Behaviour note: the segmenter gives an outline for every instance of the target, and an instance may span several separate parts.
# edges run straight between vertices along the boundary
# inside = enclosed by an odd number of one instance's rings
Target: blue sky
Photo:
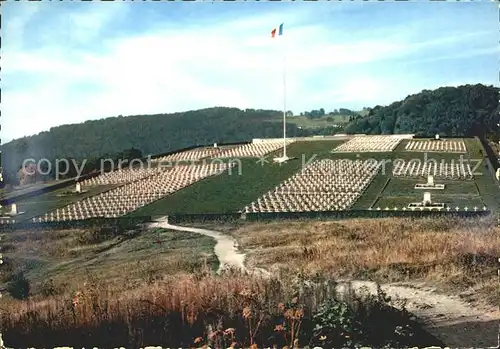
[[[425,89],[479,83],[498,86],[498,6],[495,2],[440,3],[349,2],[288,3],[248,2],[223,3],[135,2],[3,2],[2,7],[2,142],[43,131],[55,126],[112,116],[173,112],[216,106],[232,106],[242,108],[283,109],[282,80],[283,57],[286,52],[287,82],[287,108],[296,112],[324,107],[327,111],[340,107],[356,109],[366,106],[385,105]],[[270,39],[270,31],[284,21],[284,41]]]

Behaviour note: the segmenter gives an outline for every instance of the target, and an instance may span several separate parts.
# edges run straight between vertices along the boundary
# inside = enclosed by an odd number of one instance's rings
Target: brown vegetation
[[[341,295],[336,294],[335,282],[317,283],[308,288],[303,280],[298,279],[285,282],[275,279],[264,279],[232,272],[218,277],[210,270],[206,269],[195,274],[171,277],[127,291],[107,287],[104,283],[89,279],[77,292],[35,300],[11,303],[7,311],[3,310],[0,319],[6,343],[17,346],[91,345],[101,347],[160,345],[183,347],[200,347],[205,344],[217,348],[252,346],[303,347],[308,344],[328,341],[346,344],[355,339],[359,343],[403,345],[415,344],[417,337],[420,345],[441,344],[437,340],[423,332],[407,313],[397,311],[391,307],[383,293],[373,296],[366,294],[355,294],[350,288]],[[343,326],[337,330],[326,328],[316,333],[313,327],[313,317],[323,302],[329,299],[340,309],[328,308],[335,320],[329,320]]]
[[[50,236],[42,233],[13,233],[7,243],[12,255],[19,257],[38,256],[39,260],[51,263],[53,273],[69,280],[71,274],[77,275],[78,281],[59,288],[47,281],[27,300],[9,300],[2,305],[0,324],[6,343],[22,346],[92,345],[102,347],[157,345],[184,347],[200,347],[204,345],[219,348],[250,346],[302,347],[308,344],[326,347],[361,343],[372,346],[397,345],[421,346],[442,344],[424,333],[407,313],[395,311],[382,292],[378,296],[358,295],[349,289],[341,295],[337,294],[335,280],[352,277],[388,281],[422,280],[464,290],[471,289],[489,297],[490,302],[496,302],[496,257],[500,251],[500,237],[493,221],[484,218],[466,221],[390,219],[370,220],[357,219],[333,222],[310,221],[239,224],[233,232],[241,247],[249,251],[249,263],[268,269],[278,269],[277,278],[269,279],[232,272],[219,276],[214,274],[213,265],[193,268],[173,267],[187,264],[189,248],[200,254],[200,240],[195,240],[180,253],[170,255],[173,264],[165,264],[160,256],[145,248],[144,242],[150,243],[157,232],[99,231],[52,231]],[[147,278],[147,272],[125,263],[127,258],[150,260],[149,270],[154,269],[156,260],[160,266],[155,278]],[[315,332],[315,317],[319,313],[336,323]],[[66,268],[68,257],[82,265]],[[333,300],[326,313],[322,310],[327,300]],[[171,243],[181,236],[173,234]],[[231,231],[228,225],[218,230]]]
[[[441,286],[449,291],[474,291],[478,297],[485,299],[491,304],[496,305],[500,303],[498,296],[497,259],[500,254],[500,229],[492,217],[468,220],[452,219],[399,219],[393,218],[373,220],[367,219],[356,219],[340,221],[318,221],[276,222],[265,224],[250,224],[240,227],[233,233],[242,248],[249,251],[248,262],[252,265],[280,271],[283,275],[300,272],[306,275],[322,274],[337,278],[371,279],[380,282],[390,282],[418,280]]]

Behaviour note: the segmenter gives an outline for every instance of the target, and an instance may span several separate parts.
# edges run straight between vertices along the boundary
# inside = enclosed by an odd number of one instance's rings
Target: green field
[[[207,178],[167,197],[131,213],[132,216],[155,215],[160,215],[176,213],[223,213],[236,212],[248,204],[275,187],[301,169],[302,163],[306,163],[312,158],[317,159],[335,157],[329,152],[344,141],[314,141],[310,142],[298,142],[291,145],[287,148],[287,155],[298,158],[281,165],[272,162],[273,154],[267,156],[265,164],[254,159],[241,159],[240,172],[237,167],[230,175],[227,171],[220,175]]]
[[[457,206],[461,208],[466,206],[471,209],[475,206],[482,208],[485,204],[481,197],[474,181],[447,181],[435,180],[436,183],[445,184],[445,190],[424,190],[414,189],[414,185],[418,183],[425,183],[426,180],[403,179],[397,178],[390,178],[388,184],[382,193],[380,198],[374,203],[373,208],[379,207],[384,208],[388,206],[392,208],[395,206],[400,208],[405,207],[411,202],[418,202],[422,201],[424,192],[429,191],[433,202],[439,202],[444,203],[453,208]]]
[[[335,116],[327,116],[319,118],[310,119],[304,116],[299,116],[287,117],[286,122],[292,124],[296,124],[297,127],[312,129],[315,128],[323,128],[336,125],[343,125],[348,123],[349,119],[349,115],[335,115]],[[283,122],[282,119],[275,119],[271,121],[279,122]],[[330,117],[334,120],[332,121],[326,120]]]
[[[328,141],[298,142],[288,146],[288,155],[298,158],[283,165],[272,164],[272,159],[279,151],[267,157],[270,163],[258,164],[256,159],[241,159],[241,174],[234,172],[230,175],[226,172],[221,175],[208,178],[165,198],[132,213],[133,216],[150,215],[162,215],[178,213],[229,213],[238,211],[300,170],[307,162],[324,158],[339,159],[374,159],[383,163],[382,169],[374,179],[361,198],[353,205],[353,209],[367,209],[371,207],[399,207],[406,206],[411,202],[422,201],[424,190],[414,190],[415,183],[425,183],[426,179],[413,179],[393,178],[392,173],[393,164],[396,159],[407,161],[418,158],[421,162],[436,160],[436,162],[465,160],[484,159],[480,152],[481,146],[475,139],[464,139],[468,150],[468,154],[438,153],[419,153],[404,151],[408,140],[403,140],[393,152],[375,153],[331,153],[333,149],[344,141]],[[473,181],[435,181],[447,185],[444,191],[432,191],[432,201],[443,202],[454,208],[455,206],[472,208],[476,206],[496,210],[500,207],[500,189],[483,161],[480,165]],[[472,168],[476,163],[472,162]]]

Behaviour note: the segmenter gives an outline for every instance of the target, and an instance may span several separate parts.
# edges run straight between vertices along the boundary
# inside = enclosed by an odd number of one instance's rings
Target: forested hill
[[[444,87],[433,90],[424,90],[417,94],[409,96],[401,101],[395,102],[387,106],[376,106],[364,117],[358,117],[347,125],[345,131],[349,133],[383,134],[404,133],[413,133],[423,136],[433,136],[438,133],[444,136],[484,136],[492,138],[498,137],[499,128],[495,125],[499,122],[499,88],[477,84],[454,87]]]
[[[281,119],[282,115],[280,111],[228,108],[226,106],[169,114],[128,116],[113,117],[76,124],[59,126],[33,136],[17,139],[2,146],[2,163],[6,181],[13,184],[24,159],[32,158],[37,159],[46,158],[52,161],[57,158],[84,160],[89,164],[100,158],[117,158],[126,150],[134,149],[141,151],[143,155],[163,153],[195,145],[249,141],[253,138],[274,137],[281,137],[283,133],[282,123],[275,121]],[[291,137],[309,135],[311,131],[298,129],[294,124],[289,124],[286,131]],[[323,132],[332,132],[333,130],[324,129]]]

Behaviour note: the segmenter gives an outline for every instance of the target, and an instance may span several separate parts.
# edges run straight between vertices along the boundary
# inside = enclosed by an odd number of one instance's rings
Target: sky
[[[63,124],[72,124],[105,117],[176,112],[218,106],[281,110],[285,107],[297,114],[302,111],[323,108],[327,111],[340,108],[358,109],[389,104],[425,89],[480,83],[499,86],[498,5],[494,2],[321,2],[313,3],[233,2],[24,2],[2,2],[1,59],[1,139],[4,144],[13,139],[35,134]],[[272,40],[270,32],[284,22],[284,35]],[[285,80],[286,98],[282,98]]]

